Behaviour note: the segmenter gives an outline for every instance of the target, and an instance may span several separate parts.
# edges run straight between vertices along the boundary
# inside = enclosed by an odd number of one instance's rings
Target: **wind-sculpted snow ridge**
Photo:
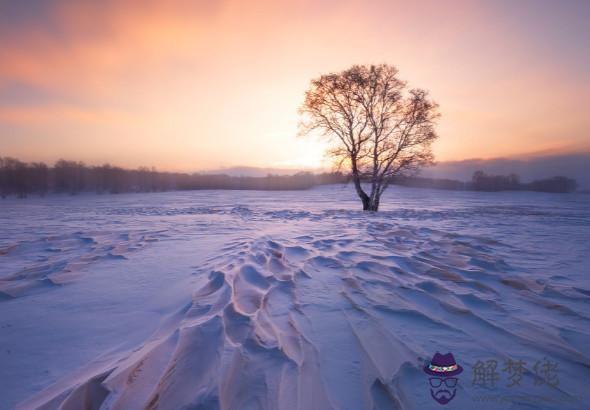
[[[79,232],[43,237],[38,239],[22,241],[0,248],[0,282],[0,301],[21,296],[68,283],[76,280],[96,262],[107,260],[121,260],[126,259],[128,254],[139,250],[151,243],[159,240],[159,232],[140,232]]]
[[[244,214],[249,214],[250,210],[245,206],[203,206],[197,207],[193,206],[187,207],[158,207],[134,206],[136,207],[126,208],[110,209],[105,213],[109,215],[131,215],[154,216],[166,216],[189,215],[226,215],[235,214],[239,215]]]
[[[373,218],[350,211],[347,218],[349,226],[324,224],[303,234],[285,232],[250,238],[245,236],[232,238],[219,253],[196,271],[192,301],[169,317],[151,338],[134,351],[112,357],[104,357],[21,404],[21,408],[180,409],[386,409],[422,408],[431,402],[422,369],[434,345],[451,346],[465,369],[481,358],[505,359],[515,354],[552,357],[568,370],[565,381],[587,378],[590,367],[585,332],[590,321],[586,306],[590,299],[588,289],[561,288],[530,277],[504,260],[502,252],[510,253],[512,246],[481,237],[461,235],[423,227],[398,225],[382,216]],[[567,397],[576,396],[578,385],[563,383],[553,393]],[[275,216],[300,218],[306,215],[279,211]],[[470,393],[460,386],[463,399]],[[558,322],[563,316],[569,325]]]

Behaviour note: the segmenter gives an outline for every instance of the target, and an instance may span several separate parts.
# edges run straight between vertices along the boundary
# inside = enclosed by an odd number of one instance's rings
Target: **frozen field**
[[[423,365],[436,352],[452,352],[463,369],[451,409],[584,409],[590,399],[590,194],[480,193],[391,188],[382,200],[382,213],[361,213],[352,186],[329,186],[301,192],[209,191],[16,199],[0,200],[0,408],[44,408],[161,409],[340,409],[441,408],[431,397]],[[518,385],[508,386],[516,378],[505,368],[508,359],[526,362]],[[478,379],[478,364],[498,364]]]

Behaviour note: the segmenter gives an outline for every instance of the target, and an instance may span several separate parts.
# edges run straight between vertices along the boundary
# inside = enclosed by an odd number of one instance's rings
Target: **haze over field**
[[[576,179],[579,189],[584,190],[590,189],[590,153],[581,152],[568,154],[542,154],[526,156],[518,156],[514,158],[468,159],[457,161],[441,161],[430,167],[423,169],[419,175],[427,177],[452,179],[462,181],[469,181],[472,177],[474,172],[481,170],[489,174],[500,175],[517,174],[525,181],[529,181],[561,175]],[[234,176],[250,176],[261,177],[269,174],[280,175],[289,175],[297,171],[321,172],[327,170],[322,168],[270,168],[248,167],[229,167],[205,171],[211,174],[217,174],[221,173]]]
[[[469,180],[475,171],[481,170],[490,174],[518,174],[523,180],[528,181],[562,175],[576,179],[580,190],[590,190],[590,153],[582,152],[580,153],[525,156],[513,158],[481,159],[468,159],[460,161],[453,161],[441,162],[432,167],[423,170],[422,175],[438,178],[447,178],[461,180]]]

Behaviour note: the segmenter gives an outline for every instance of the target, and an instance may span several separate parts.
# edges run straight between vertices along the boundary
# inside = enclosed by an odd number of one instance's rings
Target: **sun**
[[[281,168],[306,169],[320,169],[329,168],[330,163],[325,154],[327,147],[326,143],[315,138],[297,137],[292,145],[292,149],[289,150],[289,158],[276,161],[273,166]]]

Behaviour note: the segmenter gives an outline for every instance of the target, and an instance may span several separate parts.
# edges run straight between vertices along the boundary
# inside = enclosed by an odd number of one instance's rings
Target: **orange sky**
[[[322,165],[323,144],[315,139],[297,137],[297,111],[310,80],[322,73],[348,68],[352,64],[388,63],[396,65],[410,85],[429,89],[441,108],[440,139],[434,146],[438,161],[506,156],[549,150],[580,150],[590,148],[590,60],[586,42],[589,37],[589,2],[513,1],[474,2],[330,1],[88,1],[0,2],[0,155],[51,162],[62,157],[92,163],[109,162],[125,166],[153,165],[168,170],[195,170],[234,166],[297,167]]]

